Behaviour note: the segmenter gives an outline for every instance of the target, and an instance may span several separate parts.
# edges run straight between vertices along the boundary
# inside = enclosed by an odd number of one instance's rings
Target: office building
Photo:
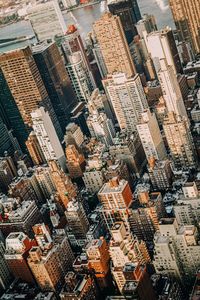
[[[108,146],[113,144],[113,137],[114,139],[116,133],[115,130],[112,120],[108,119],[105,113],[97,110],[92,101],[90,100],[88,104],[89,114],[88,118],[87,119],[87,124],[92,138],[93,137],[94,137],[102,143],[106,145],[108,148]]]
[[[162,160],[167,157],[165,156],[167,155],[165,147],[160,130],[158,124],[155,114],[150,112],[150,110],[147,110],[141,114],[141,119],[138,125],[137,126],[138,133],[140,137],[146,156],[147,160],[148,160],[153,157],[160,160]]]
[[[76,97],[73,91],[71,84],[70,79],[67,74],[65,66],[56,43],[43,43],[32,46],[33,57],[37,66],[46,89],[52,104],[54,110],[58,120],[64,134],[66,125],[69,123],[70,116],[70,112],[75,106],[77,102]]]
[[[76,27],[75,25],[69,25],[66,32],[62,39],[62,43],[61,46],[65,59],[66,62],[69,62],[69,56],[74,54],[78,52],[80,52],[81,60],[83,62],[87,75],[89,82],[91,87],[95,88],[96,87],[96,83],[94,77],[85,47],[79,31]]]
[[[64,209],[66,209],[68,204],[72,199],[76,197],[77,193],[77,191],[75,185],[72,183],[70,178],[64,172],[56,162],[56,161],[51,160],[49,163],[50,168],[51,176],[52,179],[57,192],[56,194],[58,199],[57,199],[63,208]]]
[[[16,137],[18,142],[19,142],[21,148],[24,152],[25,148],[25,142],[28,136],[28,132],[25,126],[16,103],[3,73],[1,69],[0,70],[0,117],[5,125],[9,131],[11,130],[14,137]]]
[[[148,299],[155,300],[157,299],[157,296],[153,288],[153,286],[149,275],[147,271],[147,267],[138,263],[126,263],[123,269],[123,274],[125,278],[125,283],[123,287],[122,294],[127,298],[131,297],[133,299],[139,299],[144,300]]]
[[[50,167],[46,166],[39,166],[35,168],[34,169],[34,175],[35,177],[40,190],[42,193],[45,199],[50,199],[53,194],[55,193],[56,189],[52,178],[51,175]]]
[[[119,16],[122,24],[123,29],[125,33],[127,41],[129,44],[133,39],[133,37],[137,35],[137,30],[135,26],[138,21],[141,20],[141,16],[137,0],[122,1],[124,0],[119,1],[113,0],[109,0],[108,3],[108,8],[110,12],[114,15],[115,15]]]
[[[79,153],[79,152],[74,145],[68,145],[66,148],[66,156],[67,168],[69,172],[70,177],[76,179],[74,178],[79,178],[83,176],[83,172],[85,168],[85,159],[83,155],[84,154]]]
[[[189,126],[187,120],[183,117],[177,116],[173,113],[168,113],[168,115],[164,120],[163,127],[165,135],[172,159],[174,164],[176,168],[194,168],[196,164],[196,158],[194,146],[192,137]]]
[[[73,123],[69,123],[67,127],[66,128],[66,132],[64,138],[66,146],[70,145],[74,145],[78,147],[80,147],[84,141],[84,135],[81,129],[77,124]]]
[[[44,224],[38,224],[34,226],[35,237],[37,241],[38,246],[34,246],[30,249],[28,259],[28,264],[33,274],[35,279],[41,290],[54,291],[58,288],[59,289],[64,281],[64,277],[67,271],[72,265],[74,258],[71,248],[69,244],[66,236],[62,235],[57,235],[53,239]]]
[[[110,229],[115,221],[119,220],[123,220],[124,221],[127,228],[129,228],[128,217],[128,211],[133,201],[133,197],[132,192],[128,183],[126,180],[117,178],[118,177],[114,177],[102,186],[98,193],[98,197],[101,204],[102,205],[101,210],[102,215],[104,219],[106,226]]]
[[[0,66],[4,75],[6,81],[19,110],[19,111],[28,131],[32,127],[31,112],[36,109],[41,105],[45,107],[49,113],[59,138],[62,139],[62,132],[48,95],[47,91],[45,87],[38,69],[33,57],[30,47],[26,47],[1,54],[0,57]]]
[[[120,72],[124,73],[129,77],[133,76],[136,72],[131,56],[122,25],[121,21],[119,16],[114,16],[110,13],[104,13],[102,17],[94,23],[93,27],[94,33],[97,39],[97,43],[99,44],[106,67],[109,75],[115,72]]]
[[[152,32],[151,33],[147,35],[146,40],[147,38],[147,47],[155,66],[157,73],[161,67],[160,63],[160,59],[161,60],[165,59],[167,63],[168,66],[172,66],[173,70],[175,74],[180,73],[182,73],[182,67],[177,48],[175,40],[173,34],[172,29],[168,27],[166,27],[166,28],[160,31]]]
[[[100,237],[100,239],[93,240],[87,244],[86,248],[86,252],[88,260],[88,266],[89,270],[93,270],[95,276],[99,286],[102,291],[105,287],[109,287],[109,275],[110,267],[109,263],[110,261],[110,257],[106,240],[102,237]]]
[[[130,262],[137,263],[145,264],[151,261],[145,244],[143,241],[139,241],[136,236],[134,236],[129,232],[126,229],[123,222],[116,222],[111,229],[111,235],[112,237],[109,246],[109,252],[112,262],[111,267],[111,271],[120,292],[122,292],[122,290],[126,281],[125,277],[123,273],[123,269],[126,263],[132,263]]]
[[[19,278],[24,281],[27,282],[31,283],[35,283],[33,275],[28,265],[27,261],[27,257],[30,250],[33,245],[36,245],[36,241],[29,239],[27,235],[22,232],[17,232],[15,233],[10,233],[6,239],[5,244],[6,245],[4,257],[10,269],[10,270],[15,278]]]
[[[4,256],[5,254],[5,247],[2,241],[0,243],[0,286],[1,290],[5,290],[9,285],[11,281],[11,275],[10,270]]]
[[[80,51],[72,54],[68,56],[68,62],[66,65],[66,69],[69,76],[70,80],[78,101],[88,102],[89,99],[93,89],[93,87],[91,84],[87,69],[86,68]]]
[[[13,179],[17,174],[15,166],[11,157],[7,157],[3,158],[0,158],[0,191],[3,192],[7,192],[8,190],[9,185],[12,181]]]
[[[167,274],[182,280],[191,280],[194,276],[200,265],[200,247],[198,243],[197,233],[197,229],[194,225],[182,226],[178,226],[176,219],[168,219],[161,219],[159,226],[159,231],[155,235],[155,252],[153,264],[157,272],[163,274]]]
[[[57,1],[52,0],[48,2],[36,4],[30,8],[28,10],[28,17],[38,40],[38,41],[53,40],[57,36],[61,36],[65,34],[66,28],[65,22],[60,9],[59,5]]]
[[[2,211],[1,216],[2,220],[0,223],[0,229],[5,237],[9,235],[10,233],[15,232],[22,232],[26,234],[30,237],[33,236],[32,226],[37,223],[42,221],[42,216],[40,212],[40,211],[36,205],[35,201],[31,200],[21,202],[19,199],[12,198],[5,195],[0,195],[0,202],[2,207]]]
[[[85,240],[86,238],[86,234],[89,229],[89,222],[87,218],[86,214],[83,207],[81,203],[74,200],[74,201],[69,202],[69,203],[66,209],[65,214],[70,231],[75,237],[78,240]]]
[[[172,171],[171,164],[170,160],[155,160],[155,158],[151,158],[148,162],[149,162],[148,167],[148,172],[152,186],[155,191],[164,191],[170,188],[171,188],[172,181],[173,175]]]
[[[31,113],[32,121],[33,125],[32,126],[37,139],[41,149],[44,157],[47,162],[50,160],[56,160],[65,171],[66,167],[66,161],[63,149],[56,133],[56,131],[48,112],[43,108],[45,107],[41,107]]]
[[[200,30],[199,2],[198,0],[190,1],[186,1],[170,0],[169,2],[172,13],[178,33],[179,39],[190,43],[195,53],[199,53],[200,51],[200,35],[199,28]]]
[[[172,66],[167,65],[167,64],[166,60],[160,60],[161,67],[158,73],[158,76],[162,91],[163,95],[163,98],[165,102],[168,112],[173,112],[177,115],[185,116],[187,119],[187,114],[183,100],[179,84],[176,76],[174,73]]]
[[[121,130],[125,129],[131,133],[137,130],[136,126],[140,119],[141,114],[144,110],[148,108],[148,106],[146,98],[140,78],[138,74],[132,78],[128,78],[126,74],[122,73],[118,73],[120,74],[116,74],[108,76],[107,79],[103,80],[103,84],[109,99],[112,104],[115,114]]]
[[[2,157],[6,155],[13,155],[14,153],[14,149],[10,135],[8,130],[6,126],[3,122],[3,121],[0,116],[0,157]]]
[[[183,194],[180,194],[179,198],[178,198],[173,207],[173,210],[178,224],[181,225],[195,225],[199,223],[200,221],[200,204],[199,193],[195,182],[187,182],[182,186]]]
[[[36,135],[34,131],[33,131],[29,134],[28,138],[26,142],[26,146],[28,150],[30,156],[35,166],[36,165],[40,165],[45,163],[46,161],[46,160],[41,148]]]

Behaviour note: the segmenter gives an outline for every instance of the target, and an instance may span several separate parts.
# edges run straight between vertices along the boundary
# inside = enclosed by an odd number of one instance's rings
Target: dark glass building
[[[41,76],[54,110],[63,132],[65,134],[65,126],[69,123],[70,119],[70,113],[72,109],[76,106],[77,102],[76,97],[73,91],[70,80],[68,76],[61,56],[58,48],[55,43],[46,44],[48,43],[43,43],[32,47],[33,56]]]
[[[135,26],[135,25],[138,21],[142,19],[139,7],[137,1],[138,0],[109,0],[108,2],[108,6],[109,10],[113,15],[117,15],[120,17],[121,21],[128,43],[132,41],[134,36],[137,35],[137,30]]]
[[[8,130],[6,126],[3,122],[0,116],[0,157],[3,157],[5,154],[6,153],[9,155],[13,155],[14,151],[14,150],[9,134]]]
[[[23,152],[26,148],[25,143],[28,137],[28,131],[27,131],[20,113],[12,95],[4,76],[1,70],[0,71],[0,117],[2,121],[6,126],[8,130],[12,130],[12,133],[14,137],[16,137]]]

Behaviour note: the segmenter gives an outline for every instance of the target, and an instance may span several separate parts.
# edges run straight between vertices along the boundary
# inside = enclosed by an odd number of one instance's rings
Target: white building
[[[200,266],[200,247],[199,242],[197,238],[198,233],[196,227],[192,225],[184,226],[178,226],[176,219],[161,219],[159,226],[159,232],[156,233],[154,241],[155,245],[155,253],[153,262],[156,272],[175,276],[185,280],[190,279],[195,275]]]
[[[76,144],[79,148],[81,145],[84,141],[84,137],[83,133],[81,129],[77,124],[73,123],[69,123],[66,128],[66,131],[64,139],[67,147],[67,145]]]
[[[88,71],[85,66],[81,55],[81,51],[74,53],[68,57],[69,62],[66,66],[67,71],[69,76],[74,90],[78,100],[81,101],[88,102],[90,96],[93,89],[90,79]]]
[[[108,147],[108,146],[113,144],[113,138],[115,137],[116,133],[114,127],[114,126],[111,120],[107,118],[106,114],[103,112],[98,111],[94,106],[93,102],[89,101],[88,105],[89,111],[89,115],[87,119],[87,123],[90,133],[92,137],[95,137],[103,143]]]
[[[36,135],[41,148],[45,158],[47,161],[52,160],[57,160],[62,168],[65,170],[66,169],[66,165],[65,156],[61,145],[57,135],[53,124],[49,116],[49,114],[42,106],[31,113],[32,121],[33,125],[32,126]]]
[[[175,59],[174,61],[173,53],[174,49],[172,48],[172,44],[173,42],[175,47],[176,47],[171,28],[167,27],[166,28],[160,31],[151,32],[151,33],[147,35],[146,39],[147,45],[148,50],[151,56],[155,66],[157,72],[160,68],[160,60],[165,59],[166,59],[168,65],[171,66],[175,74],[177,73],[176,69],[177,67],[175,64]]]
[[[196,163],[195,158],[195,150],[192,137],[188,123],[188,122],[185,117],[178,116],[173,113],[168,113],[167,117],[164,120],[163,127],[165,135],[173,162],[176,168],[188,168],[195,167]]]
[[[158,77],[160,82],[164,100],[167,108],[168,112],[173,112],[178,115],[185,116],[187,119],[187,114],[183,100],[181,92],[177,78],[173,70],[173,66],[167,65],[167,61],[163,58],[160,62],[161,67],[159,71],[158,72]]]
[[[162,160],[166,158],[166,151],[162,137],[160,131],[157,120],[155,114],[150,112],[150,110],[145,111],[147,112],[142,113],[142,116],[140,122],[137,126],[137,129],[144,149],[147,159],[147,160],[153,157],[159,160]]]
[[[34,5],[32,8],[28,9],[29,19],[31,23],[38,40],[41,41],[47,40],[49,39],[54,40],[55,36],[63,36],[66,31],[66,25],[62,14],[59,6],[58,1],[54,0],[51,1]]]
[[[141,114],[144,110],[148,108],[148,104],[146,98],[140,78],[138,74],[132,78],[128,78],[124,73],[119,73],[112,75],[108,76],[107,79],[103,80],[103,84],[106,91],[108,95],[110,102],[111,102],[121,130],[126,129],[130,132],[137,131],[136,126],[140,120]]]

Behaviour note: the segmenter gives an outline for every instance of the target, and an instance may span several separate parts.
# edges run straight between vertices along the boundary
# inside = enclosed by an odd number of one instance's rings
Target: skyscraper
[[[109,74],[113,74],[113,72],[121,72],[125,73],[128,77],[133,76],[136,72],[131,56],[122,25],[121,21],[119,16],[114,16],[110,13],[105,13],[101,18],[94,23],[93,28],[98,44],[99,44],[108,73]]]
[[[164,120],[163,127],[165,135],[170,151],[171,156],[173,161],[176,168],[186,168],[193,167],[193,169],[196,165],[195,155],[195,151],[192,137],[188,123],[188,122],[185,117],[178,116],[171,112],[172,113],[168,113],[168,115]]]
[[[0,70],[0,117],[2,118],[3,122],[9,130],[12,130],[13,135],[16,137],[19,143],[22,150],[25,150],[25,142],[28,136],[28,132],[25,126],[16,103],[11,92],[7,82],[6,81],[3,73],[1,69]]]
[[[66,25],[59,6],[58,1],[53,0],[48,2],[38,4],[38,3],[32,7],[28,9],[29,17],[31,24],[36,35],[38,40],[41,41],[47,40],[51,39],[52,40],[57,36],[61,36],[65,33],[66,29]]]
[[[66,64],[66,68],[73,87],[75,93],[79,101],[87,102],[89,99],[92,92],[92,87],[89,76],[88,77],[88,72],[84,65],[83,59],[82,58],[81,53],[80,51],[68,56],[68,63]]]
[[[138,125],[137,126],[138,133],[140,137],[146,156],[147,160],[153,157],[160,160],[165,159],[167,154],[158,124],[156,117],[154,113],[151,113],[149,110],[144,112],[143,111],[141,119]]]
[[[72,55],[78,52],[80,52],[80,53],[82,60],[83,63],[87,71],[87,74],[90,80],[91,85],[94,89],[96,86],[95,80],[91,69],[90,63],[85,49],[85,47],[83,41],[78,30],[75,25],[70,25],[67,30],[65,36],[63,36],[61,47],[62,50],[65,58],[66,62],[68,62],[68,56]]]
[[[126,37],[128,43],[132,42],[134,36],[137,35],[137,30],[135,26],[136,23],[140,20],[141,20],[141,16],[137,0],[110,0],[108,2],[108,7],[110,12],[114,15],[115,15],[119,16],[125,33]]]
[[[6,126],[3,122],[0,116],[0,157],[5,155],[6,153],[10,155],[13,155],[14,153],[14,148],[11,141],[8,130]]]
[[[193,49],[196,53],[200,53],[200,15],[199,10],[200,12],[200,4],[199,0],[171,0],[169,1],[173,16],[178,33],[181,40],[184,40],[191,43]]]
[[[43,153],[38,140],[35,132],[33,131],[32,131],[29,136],[26,142],[26,145],[29,152],[29,154],[34,164],[37,165],[44,164],[46,161],[45,157]]]
[[[63,132],[64,134],[66,125],[69,124],[70,112],[75,106],[77,102],[76,97],[73,91],[70,80],[67,74],[64,63],[57,46],[55,43],[42,43],[36,45],[32,47],[33,57],[37,66],[42,79],[52,104],[54,110]]]
[[[158,72],[158,76],[160,83],[163,95],[168,112],[174,112],[175,114],[183,116],[187,118],[187,114],[180,89],[177,78],[173,70],[173,67],[168,65],[165,59],[161,59],[160,62],[161,66],[159,71]]]
[[[64,153],[60,142],[56,133],[55,129],[48,112],[43,108],[45,107],[41,107],[31,113],[33,128],[41,149],[46,160],[47,161],[52,160],[56,160],[65,171],[66,166],[66,162]]]
[[[103,80],[103,84],[107,93],[114,110],[115,114],[121,130],[126,128],[130,132],[136,131],[136,126],[140,119],[141,114],[144,110],[148,108],[147,100],[146,99],[139,75],[136,75],[132,78],[128,78],[127,74],[121,73],[119,74],[115,74],[110,76],[109,75],[107,79]]]
[[[147,35],[146,40],[147,38],[147,47],[155,66],[157,73],[160,68],[160,60],[165,58],[168,65],[173,67],[174,73],[181,73],[182,71],[182,67],[177,48],[175,40],[173,34],[172,29],[168,27],[166,27],[166,28],[160,31],[156,31],[151,33]]]
[[[31,115],[30,115],[32,111],[42,105],[47,109],[52,120],[57,133],[60,139],[62,138],[62,132],[51,103],[47,92],[36,64],[32,55],[31,49],[27,47],[0,54],[0,66],[3,72],[5,78],[12,93],[12,95],[17,105],[23,120],[28,130],[29,130],[32,125]]]

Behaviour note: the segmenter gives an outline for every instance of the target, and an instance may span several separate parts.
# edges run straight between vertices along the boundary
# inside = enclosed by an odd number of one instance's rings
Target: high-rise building
[[[51,173],[51,177],[56,188],[57,192],[58,201],[64,209],[66,209],[68,204],[72,199],[76,197],[77,193],[76,187],[75,187],[71,181],[71,180],[64,172],[56,162],[56,161],[53,160],[49,162],[49,164]]]
[[[87,244],[86,248],[86,252],[88,259],[88,268],[93,271],[99,285],[100,289],[102,289],[109,286],[108,278],[109,274],[110,266],[109,267],[110,257],[106,240],[102,237],[99,239],[93,240]]]
[[[158,124],[155,114],[150,112],[150,110],[146,110],[148,111],[143,112],[139,123],[137,126],[138,133],[140,137],[146,156],[147,160],[153,157],[160,160],[162,160],[167,157],[165,156],[167,155],[165,147],[160,130]]]
[[[22,150],[25,150],[26,146],[25,147],[25,142],[28,136],[28,132],[26,128],[25,127],[23,120],[21,116],[18,108],[7,82],[6,83],[5,77],[1,69],[0,70],[0,118],[1,118],[8,129],[8,130],[12,130],[12,134],[16,137],[19,143]]]
[[[173,112],[178,115],[185,116],[187,119],[187,114],[180,89],[177,78],[173,70],[173,67],[168,65],[165,59],[161,59],[163,60],[160,60],[160,69],[158,72],[158,76],[160,83],[166,107],[167,107],[168,112]]]
[[[90,79],[88,75],[88,71],[85,66],[82,56],[80,51],[72,54],[68,56],[68,63],[66,64],[66,68],[73,87],[75,93],[78,100],[79,101],[87,102],[89,99],[93,88],[90,82]]]
[[[39,286],[43,290],[54,291],[58,288],[61,288],[62,284],[64,281],[64,277],[68,269],[72,267],[72,265],[74,258],[71,248],[65,235],[56,235],[55,238],[51,236],[44,224],[38,224],[34,226],[35,237],[39,246],[33,246],[29,252],[28,260],[28,264],[33,274],[35,279]]]
[[[0,286],[1,290],[5,290],[9,285],[11,281],[11,277],[10,270],[4,256],[5,254],[5,247],[2,241],[0,241]]]
[[[129,297],[132,297],[136,299],[144,300],[148,299],[155,300],[157,299],[157,296],[153,288],[153,286],[149,275],[147,271],[147,267],[144,265],[137,263],[126,263],[123,269],[123,274],[125,279],[125,283],[123,287],[122,294],[125,295],[125,299]]]
[[[19,278],[25,282],[34,283],[34,278],[32,273],[29,267],[27,262],[27,258],[29,251],[33,245],[36,245],[36,241],[29,239],[27,235],[22,232],[17,232],[15,233],[10,233],[8,237],[6,239],[6,249],[4,256],[7,263],[11,271],[15,278]]]
[[[130,0],[126,1],[122,0],[121,1],[113,0],[109,0],[108,3],[108,8],[111,13],[120,17],[121,22],[126,36],[127,42],[130,43],[133,39],[134,36],[137,35],[137,30],[135,26],[138,21],[141,20],[141,16],[137,0]]]
[[[79,178],[83,176],[83,172],[85,168],[85,159],[83,155],[84,154],[79,153],[79,152],[74,145],[68,145],[66,148],[66,156],[67,168],[69,172],[71,178]]]
[[[19,199],[12,198],[2,194],[1,193],[0,198],[1,208],[2,206],[1,214],[0,229],[5,237],[9,235],[10,233],[15,232],[22,232],[28,235],[29,236],[33,236],[32,226],[37,223],[42,221],[42,216],[35,202],[36,201],[30,200],[21,202]]]
[[[171,164],[170,160],[155,160],[155,158],[151,158],[150,160],[149,158],[148,172],[152,186],[155,191],[160,190],[158,191],[162,190],[164,191],[170,188],[172,183],[172,179],[173,173],[172,174]]]
[[[108,119],[105,113],[97,110],[94,106],[93,102],[89,100],[88,107],[89,111],[89,115],[87,119],[87,124],[90,131],[91,136],[96,138],[106,145],[108,148],[108,146],[113,144],[113,137],[114,139],[116,133],[112,121]]]
[[[78,30],[75,25],[70,25],[67,29],[65,36],[63,37],[61,46],[66,62],[69,62],[68,57],[78,52],[80,52],[82,62],[85,67],[88,78],[90,82],[91,87],[95,88],[96,86],[95,80],[92,72],[91,67],[85,48],[83,41]]]
[[[143,241],[139,241],[136,236],[134,236],[129,232],[126,229],[123,222],[116,222],[111,229],[111,235],[112,237],[109,246],[109,251],[112,263],[111,271],[114,278],[117,284],[119,290],[121,293],[126,281],[125,277],[123,273],[123,269],[126,263],[131,263],[129,262],[145,264],[151,261],[145,244]]]
[[[198,242],[198,238],[197,229],[194,225],[182,226],[178,226],[176,219],[168,219],[161,219],[159,226],[159,230],[155,235],[155,252],[154,259],[153,263],[155,268],[158,273],[168,274],[174,277],[180,278],[183,280],[191,280],[195,275],[196,270],[200,267],[200,247]]]
[[[177,48],[175,40],[173,34],[172,29],[168,27],[166,27],[166,28],[160,31],[153,32],[147,35],[146,40],[147,38],[147,47],[155,66],[157,72],[159,71],[160,67],[160,60],[165,59],[167,63],[167,65],[172,66],[174,73],[182,73],[182,67]]]
[[[103,84],[107,93],[114,110],[115,114],[121,130],[123,129],[127,129],[127,131],[132,132],[137,131],[136,126],[140,120],[141,114],[144,110],[148,108],[148,106],[146,98],[140,78],[138,74],[132,78],[128,78],[126,74],[122,73],[113,75],[109,76],[108,75],[107,79],[103,80]]]
[[[0,116],[0,157],[2,157],[6,155],[6,154],[11,155],[15,154],[14,153],[14,148],[10,137],[9,132],[6,126],[3,122],[3,121]]]
[[[172,159],[176,168],[186,168],[195,167],[196,163],[195,155],[195,151],[192,137],[188,123],[188,122],[184,117],[178,116],[177,116],[173,113],[168,113],[168,115],[164,120],[163,127],[165,135],[168,145]]]
[[[37,38],[39,41],[50,40],[54,40],[55,37],[64,35],[66,28],[65,22],[61,11],[58,2],[53,0],[48,2],[37,4],[28,9],[28,16],[32,26]]]
[[[64,133],[66,125],[69,123],[70,114],[71,110],[75,107],[77,101],[71,85],[70,79],[67,74],[65,66],[56,43],[47,43],[43,43],[32,46],[32,50],[34,59],[37,66],[46,89],[52,104],[54,110],[63,132]]]
[[[53,194],[54,194],[56,190],[53,180],[51,176],[50,167],[46,166],[39,167],[39,166],[35,168],[34,169],[34,175],[36,179],[38,185],[41,191],[44,196],[45,199],[50,199],[52,195]]]
[[[113,224],[116,220],[123,220],[128,228],[129,226],[127,219],[128,221],[128,210],[133,200],[133,196],[129,185],[127,181],[123,179],[120,179],[116,177],[114,177],[102,186],[102,187],[99,191],[98,196],[99,200],[102,205],[102,207],[101,211],[106,224],[108,228],[111,228]]]
[[[175,23],[178,33],[180,40],[183,40],[190,43],[196,53],[200,53],[200,17],[199,12],[200,8],[200,4],[198,0],[188,1],[190,0],[181,0],[183,1],[175,0],[171,0],[169,1]]]
[[[121,21],[119,16],[114,16],[110,13],[105,13],[101,18],[94,23],[93,28],[95,34],[102,53],[103,58],[109,75],[115,72],[120,72],[124,73],[129,77],[135,75],[136,71],[131,56],[122,25]]]
[[[70,201],[65,212],[65,214],[67,221],[71,234],[73,234],[77,240],[85,240],[86,238],[86,234],[89,229],[89,222],[87,218],[86,214],[83,207],[81,203],[76,201]]]
[[[56,116],[51,103],[47,92],[36,64],[32,55],[31,49],[27,47],[0,54],[0,66],[7,82],[13,97],[17,105],[23,120],[28,130],[30,130],[32,123],[31,116],[31,112],[36,109],[41,105],[45,107],[49,113],[59,138],[62,139],[62,132]]]
[[[33,125],[32,126],[43,154],[43,155],[48,163],[49,160],[56,160],[65,171],[66,168],[66,161],[63,149],[56,133],[56,131],[53,124],[48,112],[43,108],[45,107],[40,107],[31,113],[32,121]]]
[[[0,191],[3,192],[4,192],[8,191],[9,185],[12,181],[13,179],[17,174],[15,166],[11,157],[7,157],[3,158],[0,158]]]
[[[26,142],[26,146],[29,152],[31,158],[34,164],[34,165],[38,165],[43,164],[47,161],[46,160],[41,147],[40,146],[40,145],[35,132],[33,131],[32,131],[29,136]]]
[[[66,146],[69,145],[74,145],[78,147],[79,148],[84,141],[84,135],[81,129],[77,124],[73,123],[69,123],[67,127],[66,128],[66,132],[64,138]]]

